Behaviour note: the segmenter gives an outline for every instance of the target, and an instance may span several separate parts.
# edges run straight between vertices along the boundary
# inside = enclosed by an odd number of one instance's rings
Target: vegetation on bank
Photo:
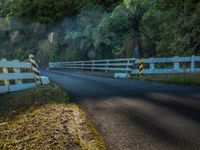
[[[152,81],[160,82],[169,83],[176,84],[193,85],[200,85],[200,74],[196,73],[197,74],[170,74],[154,75],[144,75],[143,79],[145,80]],[[133,79],[137,79],[139,78],[135,78]]]
[[[40,64],[46,64],[50,61],[83,60],[126,57],[138,57],[142,49],[144,57],[151,57],[172,56],[177,55],[182,56],[195,54],[199,56],[200,52],[200,2],[196,0],[176,0],[172,1],[166,0],[101,0],[83,0],[79,1],[73,0],[57,0],[59,1],[47,0],[40,1],[34,0],[2,0],[0,7],[0,58],[15,58],[26,59],[28,54],[32,53],[36,55],[37,59]]]
[[[100,149],[105,150],[105,145],[103,140],[90,121],[87,116],[77,105],[68,103],[68,97],[66,93],[55,84],[51,84],[46,86],[41,86],[37,88],[32,89],[14,93],[0,95],[0,149],[74,149],[92,149],[96,150]]]
[[[0,122],[11,120],[18,115],[30,109],[35,109],[40,106],[47,104],[54,103],[68,103],[68,97],[67,95],[61,88],[54,84],[49,84],[51,85],[44,86],[40,86],[36,88],[26,90],[19,92],[4,94],[0,95]]]

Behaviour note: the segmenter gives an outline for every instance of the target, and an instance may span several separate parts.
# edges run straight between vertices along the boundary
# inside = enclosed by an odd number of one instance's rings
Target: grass
[[[48,104],[51,103],[64,103],[68,102],[68,97],[66,93],[56,85],[54,84],[50,84],[46,86],[41,86],[37,88],[26,90],[19,92],[4,94],[0,95],[0,122],[7,121],[8,121],[23,112],[32,108],[36,108],[42,105]]]
[[[153,81],[159,82],[170,83],[176,84],[191,85],[200,85],[200,74],[196,73],[198,74],[170,74],[154,75],[144,75],[143,78],[144,80]]]
[[[45,86],[41,86],[37,88],[32,89],[19,92],[0,95],[0,149],[66,149],[81,149],[85,150],[87,149],[96,150],[100,149],[104,150],[105,146],[104,142],[102,138],[96,130],[84,111],[83,111],[75,104],[70,104],[68,98],[67,94],[60,88],[56,84],[52,84]]]

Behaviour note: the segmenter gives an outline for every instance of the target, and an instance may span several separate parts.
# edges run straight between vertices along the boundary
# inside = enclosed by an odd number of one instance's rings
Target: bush
[[[76,14],[81,6],[82,5],[82,1],[78,0],[44,0],[40,1],[36,0],[8,0],[7,7],[9,7],[11,12],[15,15],[29,21],[34,22],[47,23],[51,22],[50,23],[57,21],[59,21],[68,16],[70,16],[70,17]]]

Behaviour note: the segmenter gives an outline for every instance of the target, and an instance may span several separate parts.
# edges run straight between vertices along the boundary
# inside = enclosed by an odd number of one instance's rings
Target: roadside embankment
[[[106,149],[102,138],[96,130],[87,116],[85,112],[80,109],[77,105],[69,103],[67,94],[60,88],[56,84],[52,84],[45,86],[41,86],[37,88],[14,93],[0,95],[0,149],[67,149],[72,150],[91,149],[91,150]]]

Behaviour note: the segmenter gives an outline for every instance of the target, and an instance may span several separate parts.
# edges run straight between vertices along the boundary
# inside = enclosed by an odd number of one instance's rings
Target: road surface
[[[150,82],[108,78],[85,75],[79,73],[43,71],[44,74],[64,88],[69,94],[71,100],[79,104],[87,113],[105,140],[106,144],[108,150],[200,150],[200,87],[195,87],[174,85]]]

